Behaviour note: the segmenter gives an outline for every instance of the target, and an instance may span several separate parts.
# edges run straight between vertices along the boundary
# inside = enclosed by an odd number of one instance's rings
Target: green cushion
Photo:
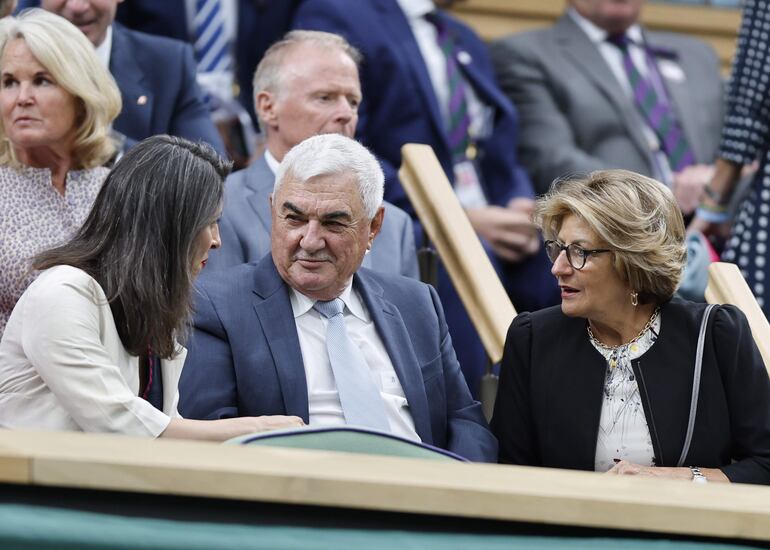
[[[304,427],[301,428],[263,432],[238,437],[225,442],[229,444],[244,444],[334,451],[354,453],[417,458],[444,461],[465,460],[447,451],[391,435],[354,427],[334,427],[316,428]]]
[[[404,549],[473,550],[554,550],[558,549],[579,550],[644,549],[663,550],[737,550],[743,546],[657,539],[550,537],[433,532],[418,532],[395,529],[363,529],[275,525],[250,525],[179,521],[129,517],[28,505],[0,504],[0,548],[7,550],[56,549],[118,550],[122,549],[185,550],[233,549],[238,550],[314,550],[348,548],[352,549],[381,550]],[[447,519],[447,527],[452,528],[452,519]]]

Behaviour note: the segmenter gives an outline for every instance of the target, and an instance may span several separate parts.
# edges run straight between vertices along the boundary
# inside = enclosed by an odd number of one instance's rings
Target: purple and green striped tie
[[[687,166],[695,163],[695,158],[685,136],[668,103],[660,98],[651,81],[643,77],[636,67],[630,54],[629,45],[630,41],[625,34],[609,35],[607,40],[620,49],[622,56],[622,62],[634,96],[635,103],[650,127],[658,137],[661,144],[661,148],[667,156],[671,170],[675,172],[680,171]]]
[[[427,14],[426,19],[437,28],[437,42],[445,57],[447,77],[449,89],[448,120],[446,126],[448,144],[455,163],[467,160],[467,152],[471,143],[469,134],[470,118],[466,93],[466,82],[457,61],[457,47],[453,36],[442,20],[435,13]]]

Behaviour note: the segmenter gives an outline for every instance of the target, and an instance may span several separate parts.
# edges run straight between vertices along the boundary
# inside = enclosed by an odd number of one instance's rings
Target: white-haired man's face
[[[357,65],[342,49],[317,48],[311,44],[301,44],[287,54],[282,67],[279,89],[274,93],[262,91],[256,95],[256,107],[268,133],[268,143],[272,153],[280,160],[287,151],[309,137],[320,134],[335,133],[353,137],[358,119],[358,107],[362,98]]]
[[[271,248],[274,263],[283,280],[296,290],[314,300],[330,300],[339,296],[363,261],[364,255],[381,229],[384,209],[380,208],[372,220],[368,220],[355,177],[352,173],[315,176],[307,182],[288,180],[283,182],[272,199],[272,219]]]

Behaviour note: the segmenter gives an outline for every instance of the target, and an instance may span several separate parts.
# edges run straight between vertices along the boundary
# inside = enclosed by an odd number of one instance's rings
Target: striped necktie
[[[635,65],[631,56],[629,46],[630,40],[625,34],[609,35],[606,40],[620,49],[624,68],[633,92],[635,104],[642,114],[650,128],[655,132],[668,159],[671,170],[675,172],[680,171],[687,166],[695,163],[695,158],[683,132],[669,104],[660,97],[650,80],[643,77]]]
[[[446,126],[448,144],[452,155],[453,162],[457,163],[466,160],[471,140],[468,132],[471,121],[469,113],[466,91],[467,84],[457,61],[457,46],[453,35],[436,12],[425,15],[426,19],[436,27],[437,33],[437,42],[444,55],[446,62],[447,79],[449,88],[448,119]]]
[[[342,299],[338,298],[330,301],[316,301],[313,308],[328,320],[326,346],[346,424],[363,426],[389,432],[389,423],[385,412],[384,403],[379,389],[372,378],[370,370],[361,351],[348,335],[343,314],[344,304]]]
[[[232,58],[229,48],[229,42],[225,35],[225,29],[220,0],[196,0],[196,10],[194,19],[195,33],[194,49],[198,63],[198,72],[221,72],[231,70],[232,66]]]

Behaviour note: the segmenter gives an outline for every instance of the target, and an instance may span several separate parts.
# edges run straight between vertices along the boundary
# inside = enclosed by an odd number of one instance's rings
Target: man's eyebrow
[[[352,215],[346,211],[334,211],[322,215],[322,219],[325,220],[345,219],[349,220],[352,219]]]
[[[285,201],[282,206],[283,210],[289,210],[297,214],[301,215],[305,215],[305,214],[299,207],[288,201]]]

